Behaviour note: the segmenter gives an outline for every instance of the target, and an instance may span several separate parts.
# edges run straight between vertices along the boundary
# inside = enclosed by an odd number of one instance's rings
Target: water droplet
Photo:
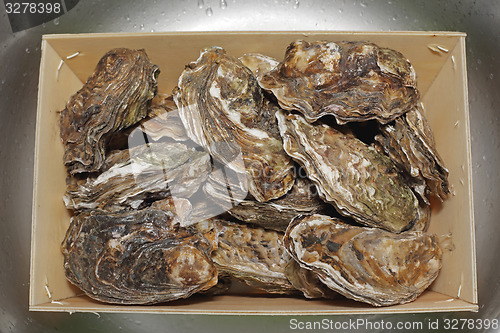
[[[184,15],[187,13],[186,9],[183,9],[182,11],[182,15],[183,13]]]
[[[398,19],[397,15],[394,15],[392,18],[393,21],[396,21]]]
[[[30,49],[28,48],[26,48],[25,51],[28,55],[30,53]]]
[[[166,14],[163,10],[161,13],[162,16],[165,16]]]
[[[361,7],[366,8],[367,6],[367,4],[363,2],[361,2],[360,5]]]
[[[477,64],[480,64],[478,65],[482,64],[482,63],[481,59],[477,59]]]
[[[490,73],[488,77],[489,77],[489,79],[493,80],[494,78],[494,74],[492,73]]]
[[[223,9],[227,8],[227,4],[226,0],[220,0],[220,8]]]
[[[140,30],[144,30],[144,24],[140,24]]]
[[[300,1],[299,0],[295,0],[293,7],[294,9],[298,9],[300,5]]]
[[[131,20],[129,16],[127,15],[126,17],[126,21],[130,21]]]
[[[151,29],[150,32],[155,32],[155,30],[153,29]]]
[[[343,13],[343,9],[341,8],[339,8],[338,11],[340,14]]]
[[[59,22],[59,18],[55,18],[53,22],[55,26],[56,24],[56,26],[59,25],[60,21]]]
[[[198,0],[198,8],[201,9],[204,7],[204,0]]]
[[[211,7],[208,7],[205,12],[208,17],[209,15],[209,17],[213,15],[213,11],[212,11]]]

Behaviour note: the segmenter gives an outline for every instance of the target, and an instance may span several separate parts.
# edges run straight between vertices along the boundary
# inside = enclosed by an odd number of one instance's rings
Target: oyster
[[[264,89],[271,90],[278,100],[281,107],[287,110],[299,110],[310,123],[325,115],[334,115],[339,125],[348,122],[375,119],[384,124],[390,122],[416,105],[419,95],[416,87],[414,70],[410,63],[401,53],[366,42],[340,42],[336,43],[324,41],[315,42],[297,41],[287,47],[284,59],[276,68],[263,76],[259,82]]]
[[[448,178],[448,172],[436,149],[432,131],[426,119],[421,111],[420,107],[415,107],[404,115],[397,119],[393,123],[381,126],[382,134],[376,136],[376,139],[383,148],[386,154],[403,170],[412,178],[411,183],[416,184],[415,189],[422,199],[428,203],[426,195],[430,194],[435,196],[442,201],[448,197],[450,193]],[[426,185],[422,186],[423,181]]]
[[[151,64],[144,50],[132,50],[122,48],[111,50],[101,58],[94,72],[79,91],[73,95],[60,115],[60,135],[65,148],[64,163],[71,174],[99,171],[105,158],[106,147],[113,134],[136,123],[146,116],[148,101],[154,97],[157,89],[157,83],[156,78],[159,72],[158,66]]]
[[[218,246],[212,253],[212,259],[216,265],[220,274],[224,274],[240,280],[253,287],[272,293],[289,294],[297,291],[285,276],[285,268],[290,259],[282,243],[283,234],[278,232],[261,228],[244,225],[221,219],[212,219],[218,238]]]
[[[298,218],[292,221],[285,235],[284,242],[286,248],[292,256],[303,267],[313,270],[328,287],[349,298],[378,306],[385,306],[410,302],[423,292],[436,278],[440,270],[442,253],[435,235],[431,235],[420,232],[410,232],[395,234],[377,228],[355,227],[323,215],[313,215]]]
[[[349,216],[364,225],[383,228],[393,232],[400,232],[410,227],[417,217],[418,201],[409,187],[404,183],[395,166],[389,158],[349,134],[344,134],[325,124],[310,124],[301,116],[297,114],[286,115],[281,110],[277,115],[280,131],[284,141],[284,149],[290,156],[302,165],[309,177],[315,184],[322,199],[334,205],[342,215]]]
[[[149,201],[161,199],[171,195],[186,198],[195,193],[206,179],[211,170],[210,158],[207,153],[190,148],[180,143],[151,143],[115,153],[109,156],[113,163],[105,163],[107,170],[95,178],[89,178],[82,184],[69,184],[64,199],[67,208],[76,210],[87,209],[98,209],[106,211],[119,211],[125,209],[132,209],[143,208]]]
[[[140,129],[155,141],[157,141],[165,137],[170,138],[176,141],[185,141],[189,139],[186,134],[185,129],[180,118],[179,113],[172,96],[162,95],[157,95],[153,100],[147,117],[140,124]]]
[[[178,86],[174,91],[174,99],[179,108],[180,115],[189,137],[207,150],[214,159],[236,171],[248,174],[249,192],[259,201],[267,201],[284,195],[293,185],[293,163],[283,150],[274,114],[279,108],[265,99],[255,77],[250,70],[237,59],[228,55],[222,48],[213,47],[203,51],[197,61],[190,63],[179,78]]]
[[[249,68],[259,81],[265,74],[266,74],[278,66],[279,62],[275,59],[271,57],[257,53],[248,53],[238,58],[245,66]]]
[[[308,268],[301,267],[294,259],[291,259],[285,268],[285,274],[293,286],[297,289],[303,292],[304,296],[307,298],[324,298],[331,299],[336,298],[338,294],[334,291],[326,286],[318,277],[314,272]]]
[[[114,214],[80,214],[72,218],[70,226],[62,245],[62,251],[64,255],[64,267],[68,280],[80,288],[91,298],[108,303],[127,304],[153,304],[188,297],[194,293],[208,289],[217,284],[217,270],[210,258],[213,243],[200,235],[178,227],[172,213],[155,209],[148,209],[143,211]]]
[[[227,212],[232,216],[244,222],[258,225],[262,227],[284,232],[292,219],[297,216],[303,214],[314,214],[325,208],[326,204],[318,195],[315,186],[308,179],[302,178],[296,178],[296,182],[290,191],[280,198],[272,200],[262,203],[248,198],[232,208]]]

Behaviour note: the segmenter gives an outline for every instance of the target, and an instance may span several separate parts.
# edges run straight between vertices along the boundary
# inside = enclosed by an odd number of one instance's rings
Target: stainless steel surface
[[[38,73],[41,35],[51,33],[234,30],[451,30],[467,32],[467,53],[472,141],[473,174],[479,296],[480,308],[478,313],[457,313],[371,316],[299,317],[301,321],[331,319],[336,321],[363,318],[373,321],[425,321],[448,318],[500,318],[500,266],[498,262],[500,226],[500,179],[499,175],[500,125],[499,121],[500,89],[500,0],[428,1],[346,1],[280,0],[268,1],[228,0],[142,1],[82,1],[76,7],[58,19],[28,30],[12,33],[2,4],[0,4],[0,281],[0,332],[219,332],[289,332],[291,316],[233,316],[161,315],[33,313],[28,312],[29,267],[33,160]]]

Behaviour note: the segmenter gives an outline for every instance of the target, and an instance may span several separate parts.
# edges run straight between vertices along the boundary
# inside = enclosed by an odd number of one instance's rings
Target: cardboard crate
[[[34,311],[61,311],[128,312],[210,314],[340,314],[457,311],[478,311],[477,302],[470,141],[465,53],[465,34],[452,32],[215,32],[207,33],[88,34],[43,36],[39,86],[36,134],[30,288],[29,308]],[[444,252],[442,270],[432,286],[415,301],[404,305],[377,308],[341,297],[335,300],[308,300],[299,298],[244,294],[209,297],[196,297],[153,306],[120,306],[101,303],[91,300],[65,279],[62,254],[60,247],[70,220],[70,212],[65,208],[62,198],[65,191],[66,171],[62,161],[63,147],[59,137],[58,112],[64,108],[67,101],[86,81],[101,57],[110,49],[120,47],[145,49],[151,61],[162,68],[158,83],[159,92],[170,93],[185,65],[198,58],[201,49],[211,46],[222,46],[234,57],[250,52],[259,52],[282,60],[287,45],[296,39],[341,41],[346,40],[365,40],[400,51],[410,60],[416,71],[425,113],[433,129],[438,150],[450,172],[449,178],[454,194],[444,203],[433,203],[430,231],[439,235],[452,234],[453,250]],[[432,45],[440,45],[441,51],[432,50]]]

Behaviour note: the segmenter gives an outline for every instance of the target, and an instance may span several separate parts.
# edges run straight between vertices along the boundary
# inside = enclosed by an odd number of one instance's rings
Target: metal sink
[[[0,191],[0,332],[88,332],[92,331],[115,332],[234,332],[280,332],[288,331],[298,322],[329,320],[336,322],[362,319],[372,322],[391,322],[395,333],[397,322],[423,322],[423,331],[429,331],[428,324],[437,320],[443,329],[446,320],[458,320],[460,328],[464,319],[474,319],[477,324],[482,319],[500,319],[500,267],[497,256],[500,251],[500,206],[497,201],[500,196],[499,150],[500,146],[500,57],[500,0],[429,1],[369,1],[294,0],[254,1],[233,0],[103,1],[67,0],[63,3],[67,13],[46,23],[13,33],[5,8],[0,3]],[[41,35],[52,33],[181,31],[217,31],[222,30],[445,30],[467,32],[467,59],[472,142],[474,205],[476,228],[477,266],[480,309],[478,313],[437,313],[406,315],[336,316],[332,317],[163,315],[132,314],[46,313],[28,312],[29,269],[32,189],[37,90]],[[499,331],[498,326],[483,327],[474,331]],[[356,331],[378,331],[361,325]],[[379,331],[389,331],[379,326]]]

